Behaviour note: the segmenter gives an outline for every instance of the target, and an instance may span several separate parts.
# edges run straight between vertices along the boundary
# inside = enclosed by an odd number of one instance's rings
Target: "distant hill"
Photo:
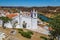
[[[53,11],[60,12],[60,6],[54,6],[56,7],[52,6],[42,7],[18,7],[20,6],[16,7],[10,6],[9,7],[5,6],[0,6],[0,10],[2,8],[3,9],[4,8],[8,9],[8,8],[12,9],[10,8],[15,8],[19,10],[26,11],[30,11],[34,8],[35,9],[39,12],[46,13],[55,12]]]

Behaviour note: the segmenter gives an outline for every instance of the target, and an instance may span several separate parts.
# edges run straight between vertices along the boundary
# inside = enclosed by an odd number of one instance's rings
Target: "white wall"
[[[4,26],[8,28],[12,28],[12,25],[10,21],[9,23],[5,23]]]
[[[37,29],[38,28],[37,23],[37,19],[32,18],[32,29]]]
[[[0,20],[0,28],[2,25],[2,20]]]
[[[27,27],[25,28],[30,29],[31,29],[31,18],[22,17],[20,21],[21,21],[21,26],[23,29],[22,23],[23,25],[23,21],[25,21],[27,23]]]

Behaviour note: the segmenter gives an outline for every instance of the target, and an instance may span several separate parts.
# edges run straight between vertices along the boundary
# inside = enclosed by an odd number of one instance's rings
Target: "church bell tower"
[[[37,11],[34,9],[33,8],[32,15],[33,13],[33,18],[37,18]]]
[[[32,25],[32,29],[37,29],[38,28],[37,23],[37,11],[34,9],[33,8],[32,15],[32,22],[31,20],[32,24],[30,25]]]

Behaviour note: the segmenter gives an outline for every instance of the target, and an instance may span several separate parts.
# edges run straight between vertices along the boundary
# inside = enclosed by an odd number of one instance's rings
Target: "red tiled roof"
[[[15,14],[13,13],[5,15],[9,18],[13,18],[14,17],[19,15],[16,13]]]

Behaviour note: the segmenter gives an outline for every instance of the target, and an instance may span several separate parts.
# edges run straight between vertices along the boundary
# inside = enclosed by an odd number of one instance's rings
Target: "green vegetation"
[[[51,35],[50,38],[51,36],[53,40],[57,37],[58,37],[58,40],[59,40],[60,33],[59,29],[60,31],[60,15],[58,15],[53,18],[51,19],[53,20],[49,20],[49,26],[54,30],[50,30]]]
[[[50,39],[42,36],[39,37],[42,38],[44,40],[48,40]]]
[[[26,31],[26,32],[22,30],[24,29],[18,29],[18,31],[23,37],[30,38],[32,37],[33,33],[32,31]]]
[[[32,31],[28,31],[26,32],[33,35],[33,32]]]
[[[23,29],[18,29],[19,31],[23,31]]]
[[[21,32],[21,35],[27,38],[31,38],[31,34],[27,32]]]
[[[3,17],[0,17],[0,21],[1,19],[3,23],[2,22],[2,27],[5,28],[4,24],[12,20],[13,19],[9,19],[8,17],[1,16]]]

